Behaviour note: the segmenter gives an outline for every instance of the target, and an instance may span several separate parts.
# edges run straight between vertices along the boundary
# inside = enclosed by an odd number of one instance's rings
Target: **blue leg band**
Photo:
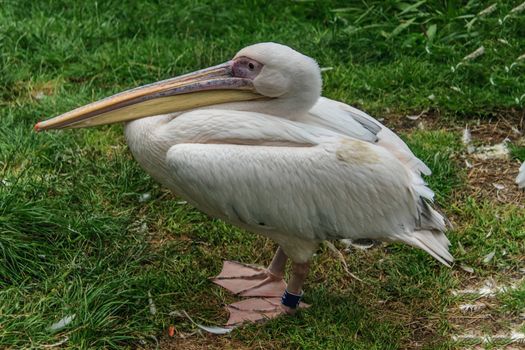
[[[289,307],[293,309],[297,308],[299,304],[304,293],[302,291],[300,295],[289,293],[286,289],[281,299],[281,304],[285,306]]]

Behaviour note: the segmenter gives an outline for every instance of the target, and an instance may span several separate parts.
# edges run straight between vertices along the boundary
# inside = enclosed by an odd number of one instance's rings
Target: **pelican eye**
[[[240,57],[235,59],[234,59],[232,67],[232,74],[234,77],[243,78],[254,79],[260,72],[263,66],[260,62],[246,57]]]

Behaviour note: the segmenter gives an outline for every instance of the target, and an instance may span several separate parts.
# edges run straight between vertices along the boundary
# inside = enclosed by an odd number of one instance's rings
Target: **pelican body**
[[[231,317],[229,325],[256,319],[261,303],[275,306],[275,310],[262,317],[272,317],[282,312],[293,313],[299,305],[310,259],[322,241],[342,239],[369,239],[405,243],[424,250],[447,266],[454,260],[448,250],[445,218],[431,207],[433,193],[426,185],[420,174],[430,175],[430,169],[416,157],[397,135],[369,115],[348,105],[321,97],[322,80],[319,67],[314,60],[286,46],[273,43],[260,43],[242,49],[228,62],[199,71],[130,90],[74,110],[36,125],[37,130],[85,127],[126,121],[125,134],[130,150],[143,169],[159,182],[205,213],[247,230],[270,238],[278,244],[277,254],[267,269],[226,261],[223,270],[214,282],[239,295],[266,298],[248,300],[249,307]],[[288,257],[292,262],[292,273],[288,285],[282,280]],[[281,305],[274,299],[282,295]]]

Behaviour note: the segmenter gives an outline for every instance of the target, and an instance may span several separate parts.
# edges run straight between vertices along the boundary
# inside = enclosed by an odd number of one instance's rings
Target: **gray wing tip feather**
[[[352,113],[351,112],[351,117],[360,124],[366,129],[375,135],[376,135],[382,130],[382,126],[376,123],[371,119],[368,119],[358,114]]]

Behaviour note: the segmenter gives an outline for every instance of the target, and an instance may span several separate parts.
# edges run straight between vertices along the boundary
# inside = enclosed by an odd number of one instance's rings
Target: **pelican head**
[[[157,82],[122,92],[112,96],[76,109],[35,125],[36,131],[55,129],[87,127],[133,120],[146,117],[194,109],[202,107],[220,105],[239,110],[259,111],[286,117],[308,111],[315,103],[320,96],[322,84],[319,67],[314,60],[286,46],[274,43],[259,43],[242,49],[228,62],[177,77]]]

